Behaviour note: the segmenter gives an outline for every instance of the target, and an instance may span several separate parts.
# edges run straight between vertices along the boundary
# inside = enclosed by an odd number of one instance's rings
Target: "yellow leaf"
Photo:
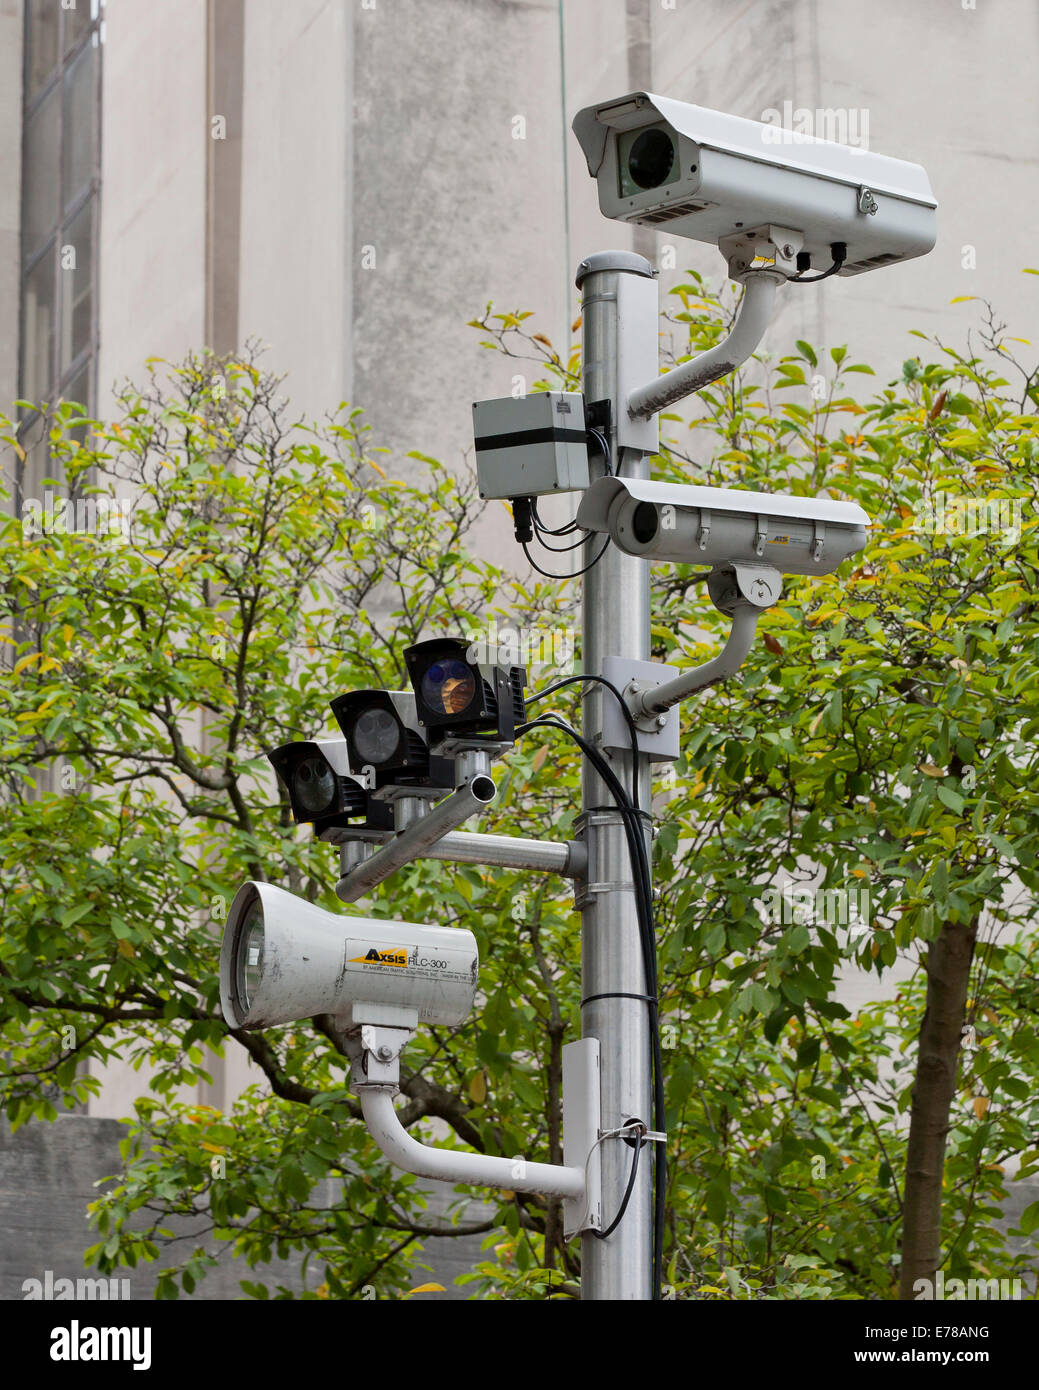
[[[549,749],[547,744],[543,744],[538,750],[533,760],[532,767],[534,772],[539,772],[548,757]]]
[[[986,1097],[976,1097],[973,1101],[973,1107],[976,1117],[980,1119],[983,1118],[989,1106],[989,1099]]]
[[[41,673],[56,669],[61,669],[63,663],[50,656],[46,656],[41,664],[39,668]]]
[[[387,476],[383,469],[373,460],[369,458],[367,461],[372,468],[386,481]]]
[[[437,1283],[426,1283],[410,1290],[408,1294],[435,1292],[446,1292],[445,1287]]]
[[[62,635],[67,645],[71,645],[75,635],[72,627],[66,624],[62,628]]]
[[[581,315],[577,317],[573,323],[571,327],[571,332],[576,332],[581,327],[582,321]]]
[[[469,1096],[476,1105],[483,1104],[486,1099],[487,1090],[485,1073],[481,1070],[475,1073],[472,1078],[469,1087]]]
[[[17,675],[24,669],[34,662],[40,659],[43,655],[42,651],[37,651],[22,658],[16,663],[12,670],[12,675]]]
[[[131,959],[135,956],[135,951],[131,943],[124,939],[120,939],[117,944],[117,950],[124,958]]]
[[[224,1155],[228,1152],[227,1148],[222,1146],[216,1145],[204,1141],[198,1146],[202,1149],[215,1154]]]
[[[943,777],[946,775],[944,770],[933,763],[926,762],[918,765],[918,770],[932,777]]]

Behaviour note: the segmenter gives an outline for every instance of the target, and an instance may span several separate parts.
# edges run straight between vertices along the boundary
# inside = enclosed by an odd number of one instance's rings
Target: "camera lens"
[[[243,1014],[249,1012],[262,978],[264,954],[264,929],[263,908],[258,896],[254,896],[243,922],[239,929],[237,955],[237,990]]]
[[[373,765],[386,763],[397,753],[400,743],[400,728],[395,718],[387,710],[375,708],[364,711],[357,718],[353,728],[353,743],[357,754],[363,763]]]
[[[310,757],[300,762],[293,776],[292,791],[297,804],[303,811],[316,816],[330,810],[336,796],[336,780],[329,765],[322,758]]]
[[[628,157],[628,172],[633,182],[640,188],[646,189],[655,188],[666,181],[674,165],[675,149],[670,135],[662,129],[651,129],[642,132],[633,142]]]
[[[476,696],[476,682],[473,672],[466,664],[456,659],[443,659],[433,663],[423,677],[421,684],[421,696],[432,711],[451,715],[464,713]]]
[[[644,544],[649,542],[656,536],[658,528],[658,515],[656,506],[646,502],[641,502],[636,506],[632,518],[632,532],[637,541]]]

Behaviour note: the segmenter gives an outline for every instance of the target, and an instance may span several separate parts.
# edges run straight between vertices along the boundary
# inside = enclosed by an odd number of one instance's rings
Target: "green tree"
[[[750,366],[704,393],[692,423],[666,416],[658,472],[688,481],[818,492],[859,500],[880,524],[864,557],[827,580],[790,581],[740,678],[710,692],[685,713],[682,763],[657,789],[664,822],[655,845],[670,1161],[668,1280],[699,1297],[894,1297],[899,1274],[1031,1271],[993,1223],[1011,1159],[1035,1171],[1035,1113],[1034,758],[1036,379],[1011,387],[1006,336],[990,315],[982,354],[939,349],[862,405],[846,383],[869,369],[799,342],[795,356]],[[219,924],[240,879],[263,876],[332,908],[333,851],[296,831],[262,753],[278,743],[331,731],[326,700],[344,688],[403,685],[402,647],[430,632],[483,630],[492,617],[553,628],[573,623],[572,584],[512,584],[466,549],[476,510],[473,485],[420,455],[421,483],[385,477],[356,410],[318,429],[289,420],[273,379],[246,360],[190,359],[123,397],[121,418],[81,446],[70,410],[58,412],[53,447],[61,485],[74,500],[130,499],[130,541],[100,534],[29,534],[16,517],[0,533],[11,665],[0,695],[0,765],[8,812],[0,836],[4,926],[0,960],[6,1109],[13,1123],[49,1117],[98,1088],[80,1061],[135,1060],[151,1075],[124,1144],[124,1172],[94,1207],[100,1238],[88,1255],[104,1270],[164,1256],[169,1216],[208,1209],[211,1235],[252,1266],[298,1251],[321,1266],[323,1295],[407,1289],[417,1245],[432,1228],[414,1180],[387,1167],[368,1139],[347,1086],[344,1042],[328,1017],[255,1035],[228,1032],[219,1014],[215,970]],[[498,871],[421,862],[398,874],[371,899],[374,914],[466,924],[481,943],[481,1007],[461,1030],[423,1030],[405,1055],[403,1122],[446,1121],[456,1140],[486,1152],[560,1159],[560,1047],[579,1030],[579,925],[562,885]],[[485,1297],[571,1296],[579,1269],[553,1202],[502,1192],[473,1281]],[[524,739],[504,762],[495,828],[523,834],[572,833],[579,772],[571,749]],[[691,665],[717,644],[723,624],[699,596],[697,571],[670,566],[655,576],[655,655]],[[767,908],[779,868],[794,879],[869,893],[868,930]],[[176,1101],[177,1088],[206,1074],[207,1049],[246,1047],[263,1080],[224,1114]],[[1018,533],[929,534],[917,525],[935,493],[1021,502]],[[664,326],[683,356],[724,334],[732,303],[690,276]],[[476,321],[488,347],[539,361],[547,382],[574,381],[575,366],[517,315],[488,313]],[[901,961],[915,968],[896,993],[853,1017],[832,997],[839,973],[855,965],[883,973]],[[213,1261],[201,1240],[160,1279],[160,1294],[191,1291]],[[259,1274],[245,1290],[270,1295]]]

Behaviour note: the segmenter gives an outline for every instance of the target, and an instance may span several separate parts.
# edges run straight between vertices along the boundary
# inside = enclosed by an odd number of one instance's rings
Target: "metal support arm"
[[[631,701],[632,714],[638,719],[663,713],[689,696],[734,674],[747,656],[753,644],[757,622],[762,610],[749,604],[738,606],[733,612],[732,623],[726,645],[718,656],[646,692],[634,695]]]
[[[674,368],[650,383],[632,392],[628,400],[628,413],[634,418],[643,418],[665,409],[676,401],[697,391],[734,370],[750,357],[758,346],[771,319],[778,287],[785,282],[786,275],[777,271],[759,270],[746,274],[744,295],[731,331],[722,342],[691,360]]]
[[[348,1049],[352,1058],[351,1087],[359,1097],[366,1126],[382,1153],[398,1168],[421,1177],[457,1183],[468,1183],[513,1191],[536,1192],[581,1202],[596,1187],[585,1174],[595,1145],[599,1113],[597,1087],[592,1089],[583,1075],[564,1065],[564,1093],[568,1088],[567,1070],[570,1074],[571,1127],[578,1130],[579,1155],[586,1161],[583,1167],[528,1162],[522,1155],[513,1159],[442,1149],[420,1143],[403,1128],[392,1102],[399,1089],[400,1053],[413,1036],[414,1028],[385,1024],[361,1025],[359,1039],[353,1034]],[[575,1065],[594,1060],[594,1079],[598,1081],[598,1053],[590,1060],[579,1046]],[[578,1127],[574,1118],[583,1108],[572,1104],[583,1100],[586,1124]]]
[[[581,841],[542,841],[528,838],[458,831],[446,834],[424,852],[422,857],[456,863],[470,863],[553,873],[569,878],[583,877],[587,867],[587,850]]]
[[[358,864],[337,884],[337,895],[343,903],[356,901],[394,872],[416,858],[420,858],[446,834],[455,830],[474,814],[484,809],[493,799],[496,793],[495,783],[482,772],[476,774],[426,814],[421,815],[369,858]]]
[[[360,1087],[360,1099],[364,1120],[379,1149],[397,1167],[421,1177],[457,1183],[468,1183],[513,1191],[534,1192],[571,1199],[583,1199],[586,1189],[584,1169],[531,1162],[521,1158],[494,1157],[426,1146],[415,1140],[401,1124],[394,1107],[392,1088]]]

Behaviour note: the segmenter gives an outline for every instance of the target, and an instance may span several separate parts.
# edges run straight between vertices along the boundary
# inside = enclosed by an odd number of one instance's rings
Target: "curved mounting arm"
[[[785,282],[786,276],[780,272],[760,270],[746,274],[744,295],[731,331],[722,342],[691,360],[676,367],[654,381],[632,392],[628,400],[628,414],[636,419],[650,416],[734,370],[750,357],[760,342],[772,316],[778,286]]]
[[[734,674],[749,653],[762,609],[746,602],[736,607],[732,615],[732,623],[726,645],[718,656],[648,691],[638,694],[632,701],[632,713],[636,719],[650,717],[664,712],[687,697]]]
[[[412,1138],[399,1121],[393,1102],[393,1087],[362,1086],[358,1088],[363,1116],[368,1129],[382,1153],[398,1167],[417,1176],[459,1183],[463,1182],[515,1191],[536,1192],[571,1199],[583,1199],[587,1190],[584,1169],[529,1162],[523,1158],[512,1159],[461,1152],[424,1145]]]

